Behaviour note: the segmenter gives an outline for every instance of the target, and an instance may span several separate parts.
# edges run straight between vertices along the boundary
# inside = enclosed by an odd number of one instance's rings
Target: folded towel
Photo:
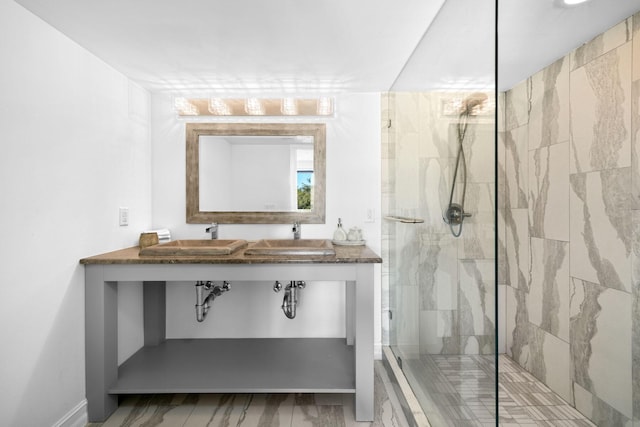
[[[147,233],[156,233],[158,236],[158,238],[161,243],[163,242],[170,241],[171,239],[171,235],[170,230],[166,229],[158,229],[154,230],[149,230],[144,232]]]

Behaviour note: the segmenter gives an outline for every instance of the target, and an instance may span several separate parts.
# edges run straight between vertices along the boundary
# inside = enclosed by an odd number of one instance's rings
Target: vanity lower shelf
[[[144,346],[118,368],[118,381],[108,390],[108,394],[196,393],[355,393],[355,354],[353,346],[348,346],[344,338],[269,338],[265,339],[170,339],[156,346]]]

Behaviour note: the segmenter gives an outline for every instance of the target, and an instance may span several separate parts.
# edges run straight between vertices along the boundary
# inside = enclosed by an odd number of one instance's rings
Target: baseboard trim
[[[84,399],[79,403],[51,427],[84,427],[88,422],[87,401],[88,400]]]

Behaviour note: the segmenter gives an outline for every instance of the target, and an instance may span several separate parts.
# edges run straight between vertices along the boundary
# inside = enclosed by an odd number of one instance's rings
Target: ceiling
[[[455,88],[492,89],[495,73],[495,0],[271,0],[267,1],[243,0],[163,0],[15,0],[20,4],[121,72],[151,91],[191,95],[281,94],[286,93],[307,94],[399,90],[422,90]],[[552,62],[640,9],[640,0],[594,0],[580,7],[558,8],[552,0],[499,0],[499,90],[506,90]]]

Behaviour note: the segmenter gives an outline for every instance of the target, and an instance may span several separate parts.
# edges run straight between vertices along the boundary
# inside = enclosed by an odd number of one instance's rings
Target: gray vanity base
[[[373,328],[374,312],[374,263],[238,264],[158,264],[102,263],[85,259],[85,326],[86,387],[89,422],[103,422],[118,407],[118,394],[176,392],[323,392],[354,393],[356,421],[372,421],[374,412]],[[345,281],[346,337],[334,339],[316,338],[294,339],[271,338],[265,339],[189,339],[165,340],[166,281],[225,280],[242,282],[282,280],[292,278],[308,281]],[[119,367],[117,363],[117,301],[118,287],[134,281],[144,281],[144,347]]]
[[[306,339],[171,339],[157,346],[145,346],[119,367],[117,383],[108,390],[110,394],[184,393],[355,393],[355,374],[354,347],[345,345],[345,339],[310,338]]]

